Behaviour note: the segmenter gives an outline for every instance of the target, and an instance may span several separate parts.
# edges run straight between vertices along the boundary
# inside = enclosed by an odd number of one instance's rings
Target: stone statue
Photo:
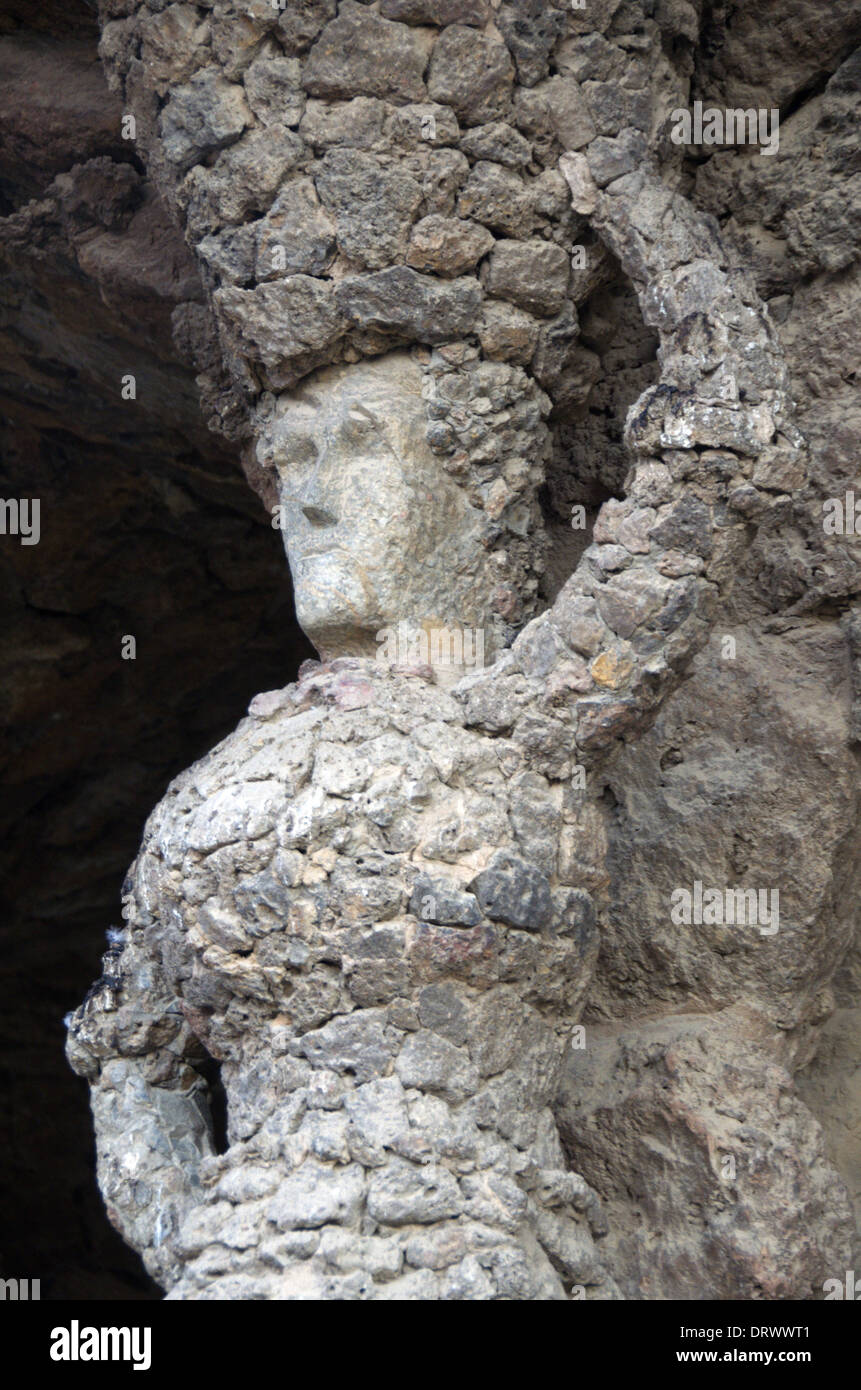
[[[120,1124],[137,1161],[127,1173],[114,1147],[103,1181],[121,1228],[176,1297],[564,1298],[571,1285],[611,1285],[593,1243],[602,1230],[598,1198],[566,1165],[551,1112],[561,1059],[587,989],[597,949],[594,905],[588,891],[559,882],[555,860],[560,829],[576,822],[582,796],[532,770],[527,748],[468,729],[444,665],[394,669],[372,656],[379,627],[501,630],[492,600],[505,575],[489,521],[428,447],[422,370],[406,354],[319,374],[293,401],[277,403],[261,435],[259,458],[275,469],[299,617],[328,660],[284,692],[258,698],[237,733],[176,782],[151,819],[129,884],[123,994],[118,1008],[85,1006],[72,1028],[73,1056],[91,1075],[93,1054],[122,1053],[103,1065],[95,1101],[98,1132]],[[220,1062],[228,1109],[229,1154],[215,1157],[204,1123],[195,1038]],[[249,1253],[212,1258],[232,1199],[238,1197]],[[530,393],[515,371],[496,369],[497,386],[517,390],[522,408]],[[140,1026],[159,994],[164,1013]],[[530,510],[529,496],[517,500],[517,519]],[[536,447],[544,424],[535,409]]]
[[[598,947],[593,892],[603,888],[603,826],[575,773],[647,711],[677,633],[698,630],[696,591],[706,562],[724,566],[706,505],[686,497],[681,462],[702,458],[700,495],[740,466],[709,446],[766,449],[774,426],[768,405],[726,406],[695,393],[655,394],[632,411],[631,441],[642,431],[654,452],[666,436],[673,452],[638,469],[632,503],[605,508],[605,533],[552,607],[531,622],[495,663],[442,690],[431,669],[391,670],[370,656],[378,623],[491,625],[502,529],[469,500],[483,449],[448,475],[426,440],[447,379],[458,377],[461,403],[485,388],[479,363],[461,352],[452,364],[431,354],[426,371],[404,354],[313,376],[294,401],[266,402],[260,412],[258,462],[274,472],[300,617],[328,660],[282,692],[256,698],[238,731],[175,782],[151,818],[126,894],[125,993],[104,1012],[85,1007],[71,1026],[75,1065],[93,1077],[97,1132],[126,1135],[128,1166],[112,1140],[101,1181],[118,1223],[174,1297],[566,1298],[574,1289],[612,1298],[616,1287],[595,1243],[607,1231],[595,1192],[567,1166],[551,1109],[566,1048],[585,1001]],[[221,1063],[231,1147],[216,1156],[201,1119],[200,1044]],[[529,405],[529,386],[510,368],[495,368],[496,384]],[[525,483],[511,499],[515,529],[534,504]],[[522,574],[541,551],[512,530]],[[537,397],[527,415],[539,454],[544,420]],[[611,605],[619,548],[629,557]],[[706,453],[676,451],[700,432]],[[715,281],[730,316],[734,299]],[[722,341],[719,317],[706,341]],[[735,380],[724,348],[722,373]]]
[[[721,1119],[673,1071],[674,1041],[611,1034],[578,1071],[571,1060],[599,950],[606,839],[601,773],[620,746],[645,730],[706,640],[760,519],[803,479],[803,444],[793,426],[783,356],[767,314],[709,220],[679,191],[678,154],[661,143],[661,113],[687,76],[670,68],[657,26],[631,2],[614,32],[612,2],[582,16],[552,5],[544,27],[477,3],[433,32],[433,7],[383,4],[382,15],[346,0],[335,17],[242,15],[216,3],[210,30],[188,30],[176,87],[158,66],[166,20],[145,8],[105,28],[105,57],[137,107],[152,168],[186,222],[204,268],[212,318],[192,305],[179,328],[198,341],[205,394],[221,425],[246,443],[246,470],[283,530],[301,623],[323,658],[284,690],[258,696],[234,734],[175,781],[151,817],[124,892],[126,927],[106,980],[70,1020],[69,1059],[91,1082],[101,1185],[113,1220],[173,1298],[545,1299],[638,1296],[661,1222],[640,1230],[639,1207],[611,1227],[595,1187],[613,1189],[622,1151],[612,1109],[635,1070],[663,1048],[670,1076],[653,1107],[683,1105],[701,1145],[702,1207],[725,1201],[710,1184]],[[562,467],[550,414],[585,396],[568,252],[575,231],[626,276],[659,342],[659,377],[630,408],[625,435],[628,478],[597,515],[589,545],[557,594],[541,586],[547,551],[539,494],[550,455]],[[845,1201],[802,1111],[774,1082],[763,1111],[775,1132],[805,1135],[805,1170],[793,1177],[796,1210],[826,1210],[838,1244],[846,1226]],[[722,1238],[737,1288],[766,1277],[745,1237],[763,1205]],[[227,1102],[227,1148],[215,1153],[204,1078],[217,1062]],[[748,1027],[730,1011],[704,1025],[683,1021],[695,1075],[701,1040]],[[770,1066],[790,1059],[775,1029],[757,1019],[748,1031]],[[727,1105],[741,1073],[716,1043],[714,1089]],[[787,1288],[807,1289],[822,1252],[804,1249]],[[368,61],[376,43],[398,55],[390,69]],[[214,365],[216,332],[231,378]],[[570,1160],[582,1151],[592,1184]],[[564,1148],[555,1112],[564,1097]]]

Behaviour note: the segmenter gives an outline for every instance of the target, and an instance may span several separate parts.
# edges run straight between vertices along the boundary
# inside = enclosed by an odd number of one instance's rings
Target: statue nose
[[[303,514],[312,525],[320,527],[332,526],[337,523],[337,519],[331,512],[319,507],[309,505],[302,508]]]

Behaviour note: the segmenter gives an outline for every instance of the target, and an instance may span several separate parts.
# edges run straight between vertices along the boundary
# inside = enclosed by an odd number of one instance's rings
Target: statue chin
[[[361,576],[347,558],[334,551],[322,554],[310,555],[293,562],[294,589],[297,619],[306,635],[324,658],[345,655],[373,656],[377,648],[375,634],[383,623],[375,593],[370,587],[366,576]]]
[[[370,627],[366,630],[347,622],[340,624],[331,619],[311,625],[299,619],[303,630],[316,649],[321,660],[329,661],[339,657],[374,658],[378,655],[379,646],[375,636],[375,629]]]

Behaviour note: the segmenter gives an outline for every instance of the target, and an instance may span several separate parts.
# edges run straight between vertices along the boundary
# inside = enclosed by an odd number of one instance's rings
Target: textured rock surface
[[[493,622],[510,650],[445,696],[422,678],[335,663],[260,701],[232,739],[178,781],[154,815],[131,881],[120,991],[101,989],[74,1019],[69,1053],[92,1082],[102,1184],[119,1227],[174,1297],[555,1298],[584,1285],[590,1297],[811,1298],[852,1263],[850,1191],[859,1190],[853,1074],[857,699],[857,542],[823,532],[822,503],[852,486],[859,433],[853,375],[856,62],[851,18],[838,7],[811,42],[811,6],[710,7],[700,34],[697,6],[615,0],[586,7],[326,3],[277,12],[267,5],[150,6],[103,4],[102,55],[123,109],[136,114],[139,154],[198,257],[203,282],[173,316],[197,364],[206,418],[244,448],[248,477],[273,506],[272,437],[334,363],[347,381],[361,357],[379,358],[383,376],[408,348],[425,385],[426,444],[460,497],[461,536],[478,527],[502,566]],[[688,157],[668,140],[669,111],[696,96],[790,110],[774,160],[743,149]],[[779,931],[673,922],[672,893],[698,883],[780,892]],[[215,1157],[201,1119],[203,1048],[222,1061],[231,1146]],[[130,1132],[154,1179],[143,1201],[121,1177]],[[495,1042],[486,1022],[505,988],[506,1026]],[[418,753],[438,753],[425,803]],[[568,955],[584,930],[590,944],[575,970]],[[503,1124],[491,1099],[516,1087]],[[457,809],[432,829],[437,801]],[[572,541],[571,506],[588,515]],[[776,81],[771,25],[784,58]]]
[[[823,1284],[840,1262],[851,1258],[853,1219],[845,1184],[825,1157],[820,1131],[794,1092],[790,1070],[780,1061],[787,1050],[756,1016],[737,1006],[705,1017],[689,1013],[616,1031],[590,1030],[590,1047],[568,1069],[560,1095],[559,1118],[568,1156],[605,1198],[609,1231],[604,1256],[619,1278],[623,1298],[697,1300],[705,1289],[715,1299],[812,1299],[822,1296]],[[695,1216],[679,1212],[682,1195]]]
[[[511,739],[493,740],[465,731],[462,705],[420,679],[386,675],[376,663],[341,659],[268,702],[258,701],[234,735],[177,782],[153,818],[130,882],[120,1008],[103,1013],[94,1001],[73,1023],[71,1056],[92,1078],[102,1187],[119,1227],[175,1297],[562,1298],[572,1283],[614,1289],[593,1242],[604,1231],[597,1197],[565,1164],[551,1112],[562,1050],[586,992],[598,945],[590,895],[564,886],[525,861],[515,827],[539,799],[560,824],[574,814],[562,790],[529,771],[530,753]],[[216,1159],[196,1137],[198,1084],[183,1061],[194,1055],[195,1031],[220,1064],[227,1095],[229,1150]],[[174,1120],[179,1105],[188,1107],[188,1126]],[[135,1154],[134,1181],[122,1156]],[[161,987],[158,960],[172,983]]]

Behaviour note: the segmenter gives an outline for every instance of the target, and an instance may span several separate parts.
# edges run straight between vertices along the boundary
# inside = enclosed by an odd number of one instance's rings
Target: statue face
[[[380,632],[404,622],[416,630],[431,624],[482,629],[488,615],[492,578],[485,552],[479,541],[479,517],[460,488],[450,479],[426,442],[427,415],[421,393],[422,372],[406,353],[392,353],[383,358],[319,372],[278,406],[257,448],[260,461],[276,469],[284,543],[293,576],[298,622],[323,656],[377,653]]]

